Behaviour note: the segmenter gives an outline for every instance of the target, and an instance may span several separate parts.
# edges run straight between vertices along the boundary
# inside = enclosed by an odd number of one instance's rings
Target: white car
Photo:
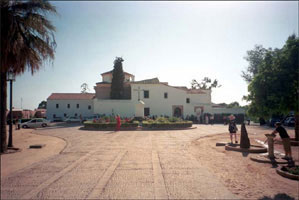
[[[49,126],[50,122],[48,120],[41,118],[36,118],[32,119],[29,121],[22,123],[21,126],[23,128],[30,128],[45,127]]]
[[[68,117],[70,118],[67,118],[66,117],[65,122],[81,122],[80,118],[76,117]]]

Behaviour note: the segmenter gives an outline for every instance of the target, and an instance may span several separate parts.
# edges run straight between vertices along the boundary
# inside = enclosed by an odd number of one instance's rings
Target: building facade
[[[110,71],[102,74],[102,82],[98,82],[94,87],[95,93],[52,93],[47,100],[47,118],[51,120],[57,117],[66,118],[66,117],[75,116],[90,117],[94,115],[114,115],[118,114],[124,117],[131,117],[138,116],[140,112],[138,110],[143,109],[143,114],[146,116],[170,116],[183,117],[185,118],[192,115],[199,117],[208,114],[218,113],[220,111],[213,108],[211,100],[211,90],[193,89],[189,89],[186,87],[169,86],[167,82],[160,82],[158,78],[147,79],[139,81],[135,81],[135,76],[126,72],[125,71],[124,90],[124,99],[117,100],[113,99],[110,99],[110,95],[112,78],[112,71]],[[226,113],[231,111],[222,109],[221,111]],[[244,113],[244,110],[239,110],[238,112]]]

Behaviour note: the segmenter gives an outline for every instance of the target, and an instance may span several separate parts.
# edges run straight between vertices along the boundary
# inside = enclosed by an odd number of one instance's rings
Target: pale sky
[[[190,88],[192,79],[201,80],[206,76],[218,80],[222,87],[212,90],[212,103],[230,103],[237,100],[241,105],[248,104],[241,99],[247,92],[247,85],[240,75],[242,70],[245,70],[248,65],[244,58],[246,51],[253,49],[255,44],[260,44],[267,48],[281,48],[289,35],[294,33],[298,36],[298,2],[293,1],[287,2],[270,1],[264,2],[254,1],[214,2],[194,1],[188,2],[170,1],[162,2],[128,1],[116,2],[93,1],[89,2],[71,1],[62,2],[53,0],[52,4],[56,6],[59,15],[50,17],[57,30],[55,36],[57,44],[55,58],[53,65],[45,64],[42,69],[32,76],[30,72],[17,76],[13,86],[13,106],[17,108],[30,109],[36,108],[41,101],[46,99],[53,93],[79,93],[81,84],[87,83],[92,93],[95,83],[101,81],[101,73],[112,70],[115,57],[124,57],[123,67],[124,71],[135,75],[135,81],[158,77],[160,81],[167,82],[173,86],[186,86]],[[9,86],[8,88],[8,103],[9,101]]]

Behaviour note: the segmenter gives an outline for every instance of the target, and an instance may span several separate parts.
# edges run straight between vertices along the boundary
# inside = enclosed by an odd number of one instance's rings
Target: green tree
[[[258,73],[258,69],[264,58],[267,51],[262,45],[255,45],[254,49],[252,50],[247,51],[247,56],[244,57],[245,60],[248,61],[249,64],[246,70],[247,71],[242,71],[242,75],[241,75],[247,83],[250,83],[255,75]]]
[[[248,87],[249,95],[243,98],[250,102],[248,113],[253,116],[262,117],[266,119],[274,115],[278,115],[287,114],[291,111],[295,111],[298,121],[298,79],[299,75],[298,70],[299,40],[295,35],[288,36],[288,38],[284,46],[280,49],[268,49],[264,55],[262,61],[258,64],[257,69],[258,69],[257,73],[252,76],[252,79],[249,83]],[[299,140],[298,129],[297,125],[295,129],[296,133],[296,139]]]
[[[88,90],[89,92],[88,84],[87,83],[83,83],[81,86],[81,93],[87,93]]]
[[[41,101],[43,102],[39,103],[38,108],[39,109],[46,109],[47,107],[47,101]]]
[[[213,81],[209,78],[208,77],[204,77],[204,79],[199,83],[197,80],[193,79],[191,83],[191,88],[194,89],[198,89],[211,90],[213,88],[221,87],[221,85],[218,85],[218,81],[216,79]]]
[[[240,108],[240,104],[236,101],[234,102],[233,102],[227,105],[227,108]]]
[[[1,88],[1,117],[1,152],[5,152],[7,148],[6,137],[6,119],[7,85],[6,80],[8,71],[12,71],[16,75],[22,74],[26,69],[30,70],[32,74],[39,70],[45,60],[51,61],[54,59],[54,55],[56,44],[54,36],[55,28],[50,21],[46,18],[47,14],[56,14],[56,9],[49,2],[41,0],[18,1],[16,0],[0,0],[1,14]]]
[[[123,70],[122,63],[124,60],[120,57],[116,57],[115,61],[114,62],[114,67],[112,75],[111,91],[110,95],[111,99],[123,99],[124,97],[124,74]]]

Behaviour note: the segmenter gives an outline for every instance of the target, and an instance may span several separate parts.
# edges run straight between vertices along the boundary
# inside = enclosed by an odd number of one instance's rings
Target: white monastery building
[[[120,100],[110,99],[110,95],[112,78],[112,71],[101,74],[102,78],[102,82],[98,82],[94,87],[95,93],[52,93],[47,100],[47,119],[52,120],[57,117],[62,118],[75,116],[90,117],[97,115],[114,115],[118,114],[122,117],[159,116],[170,116],[185,117],[193,115],[199,117],[206,115],[225,113],[232,114],[244,114],[244,110],[236,108],[234,109],[220,108],[214,107],[211,101],[211,90],[193,89],[189,89],[186,87],[169,86],[167,82],[160,82],[158,78],[148,79],[139,81],[135,81],[135,76],[124,71],[125,78],[124,82],[125,98]]]

